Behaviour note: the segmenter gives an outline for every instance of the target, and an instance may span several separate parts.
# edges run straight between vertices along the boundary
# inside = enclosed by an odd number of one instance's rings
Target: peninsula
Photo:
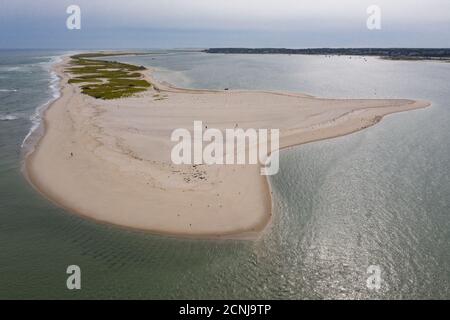
[[[177,128],[192,128],[193,121],[200,120],[206,125],[223,130],[237,126],[241,128],[276,128],[280,130],[280,149],[319,140],[345,135],[374,125],[388,114],[427,107],[429,102],[403,99],[325,99],[299,93],[234,90],[196,90],[179,88],[153,79],[151,69],[115,62],[102,61],[100,56],[91,55],[67,57],[53,67],[60,78],[61,96],[46,110],[44,119],[45,131],[34,151],[26,160],[26,170],[29,181],[47,198],[72,212],[100,221],[161,234],[191,237],[224,238],[255,238],[270,225],[272,211],[270,186],[265,176],[260,175],[259,165],[176,165],[171,162],[171,132]]]

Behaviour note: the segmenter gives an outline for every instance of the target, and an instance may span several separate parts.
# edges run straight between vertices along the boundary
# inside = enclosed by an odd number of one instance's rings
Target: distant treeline
[[[368,56],[377,56],[394,59],[422,59],[431,58],[438,59],[442,58],[446,59],[450,59],[450,48],[321,48],[299,49],[275,48],[212,48],[204,50],[204,52],[211,53],[240,54],[293,54],[316,55],[345,55]]]

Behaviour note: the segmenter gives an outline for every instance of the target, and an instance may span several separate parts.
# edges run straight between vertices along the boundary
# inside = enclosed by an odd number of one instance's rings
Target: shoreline
[[[202,52],[213,54],[276,54],[299,55],[341,56],[368,57],[376,57],[383,59],[397,61],[425,61],[450,62],[450,50],[447,48],[306,48],[302,49],[284,48],[247,48],[232,47],[228,48],[211,48],[202,50]]]
[[[32,153],[34,148],[43,135],[43,129],[42,123],[44,119],[44,114],[47,108],[61,96],[60,85],[61,77],[52,69],[55,64],[61,63],[63,57],[68,55],[64,55],[62,56],[54,56],[49,63],[48,67],[46,67],[50,77],[49,86],[48,86],[51,92],[51,97],[44,103],[40,105],[35,109],[33,114],[29,117],[32,124],[29,131],[22,141],[21,146],[21,152],[25,153],[24,158],[26,158],[27,154]]]
[[[280,150],[297,146],[306,143],[338,137],[362,130],[379,122],[384,116],[394,113],[423,108],[429,106],[429,102],[408,100],[340,99],[323,99],[301,94],[260,91],[232,90],[226,92],[219,90],[207,90],[185,89],[168,84],[160,83],[151,76],[152,70],[144,71],[144,77],[154,84],[157,92],[167,94],[168,98],[159,103],[152,102],[151,96],[152,92],[133,98],[129,98],[133,106],[128,112],[136,112],[137,116],[130,119],[130,127],[144,137],[140,144],[135,142],[129,132],[124,133],[124,128],[120,120],[126,115],[117,110],[127,107],[126,103],[127,99],[114,100],[105,102],[82,96],[77,87],[67,83],[68,75],[62,71],[67,60],[67,56],[62,62],[55,64],[52,68],[60,77],[60,97],[49,104],[45,110],[42,117],[43,133],[31,152],[24,160],[24,172],[27,179],[39,193],[54,203],[70,211],[97,221],[116,225],[129,229],[146,231],[156,234],[190,238],[225,239],[253,239],[257,238],[270,228],[273,212],[272,189],[268,177],[252,177],[252,182],[264,195],[255,195],[252,189],[253,198],[247,201],[246,208],[239,210],[233,209],[233,217],[227,218],[226,210],[216,210],[221,212],[220,217],[222,224],[216,224],[213,232],[205,232],[208,228],[208,223],[216,223],[208,215],[204,208],[199,210],[204,212],[195,219],[187,220],[204,224],[192,231],[185,225],[178,223],[174,217],[170,220],[159,214],[160,223],[155,224],[150,221],[155,215],[135,216],[133,220],[116,213],[115,216],[104,214],[98,215],[94,213],[96,209],[89,208],[89,203],[92,199],[86,196],[83,183],[72,189],[59,190],[65,187],[60,181],[62,177],[78,179],[77,175],[70,174],[67,169],[83,168],[83,160],[85,165],[97,165],[102,168],[104,163],[95,159],[98,146],[93,146],[93,150],[87,151],[79,146],[75,138],[92,143],[88,136],[84,136],[75,130],[68,132],[66,127],[53,121],[58,119],[73,127],[78,125],[91,135],[98,135],[99,139],[110,139],[102,135],[94,129],[107,131],[110,124],[117,125],[119,130],[110,132],[114,139],[123,139],[124,150],[100,150],[104,161],[113,160],[113,165],[102,175],[96,176],[106,181],[116,174],[120,177],[114,181],[119,181],[124,170],[132,172],[156,174],[158,182],[149,191],[158,191],[159,183],[163,183],[165,188],[171,193],[170,201],[178,201],[173,197],[180,196],[187,190],[196,196],[196,207],[204,205],[200,190],[205,186],[200,181],[192,191],[191,185],[179,181],[172,185],[166,185],[159,171],[167,172],[165,160],[158,155],[140,149],[148,139],[155,147],[163,143],[145,132],[139,120],[139,115],[149,116],[149,111],[142,108],[143,102],[155,104],[149,108],[158,108],[169,100],[177,100],[180,96],[189,101],[183,100],[184,107],[196,111],[198,96],[205,95],[206,105],[226,103],[234,96],[251,103],[263,100],[269,96],[274,101],[280,99],[283,103],[292,104],[292,99],[316,104],[318,99],[324,104],[333,103],[341,107],[340,113],[331,114],[335,117],[330,117],[330,110],[323,107],[325,115],[322,120],[304,127],[288,127],[284,136],[280,138]],[[58,149],[46,142],[52,134],[52,140],[67,143],[70,137],[84,158],[80,160],[78,164],[68,165],[69,159],[53,160],[55,166],[50,165],[53,157],[41,151],[43,146],[54,155],[59,156],[69,149],[62,147]],[[90,118],[70,119],[80,117],[75,111],[68,108],[76,100],[75,108],[99,118],[106,114],[106,119],[101,119],[97,122],[85,127],[81,125],[84,121],[89,121]],[[237,179],[243,179],[240,174],[235,174],[222,166],[221,168],[205,169],[213,184],[221,179],[215,180],[213,174],[231,174]],[[139,178],[124,175],[124,179],[130,180],[130,191],[125,187],[116,192],[123,195],[134,196],[137,202],[140,198],[132,194],[135,187],[134,182],[143,185]],[[171,207],[163,203],[158,205],[157,209],[152,208],[152,202],[148,202],[144,205],[133,207],[147,212],[149,207],[154,213],[158,209],[179,210],[186,201],[177,207]],[[221,191],[225,191],[223,205],[232,207],[237,196],[227,197],[226,191],[234,190],[232,186],[238,182],[229,179],[227,182],[230,186],[222,188]],[[244,212],[248,212],[256,206],[257,213],[243,225],[235,222],[236,218],[242,217]],[[108,194],[99,184],[91,189],[99,191],[97,195],[111,201],[119,202]],[[54,176],[50,179],[46,178],[46,173],[51,174],[53,168],[60,168],[61,177]],[[245,174],[245,177],[250,177],[254,171],[247,168],[234,168]],[[269,103],[263,110],[269,115],[273,115],[275,106]],[[346,102],[355,104],[375,104],[364,108],[353,106],[345,106]],[[174,124],[165,118],[171,118],[162,111],[160,118],[168,125]],[[69,200],[64,195],[73,196],[71,191],[78,192],[80,197]],[[206,116],[218,121],[213,115],[209,114],[207,109],[203,109],[198,112],[203,112]],[[53,126],[58,127],[59,135],[67,134],[67,137],[56,137]],[[94,176],[87,176],[80,179],[90,184]],[[131,143],[131,149],[127,159],[123,153]],[[107,141],[101,141],[111,148],[116,148],[116,145]],[[62,105],[57,115],[55,109],[57,104]],[[117,185],[106,183],[102,187],[112,187]],[[153,171],[141,163],[157,168]],[[97,203],[96,208],[103,211],[102,205]],[[147,223],[144,227],[140,228],[142,222]],[[195,209],[191,209],[192,214],[195,215]],[[171,178],[180,178],[171,174]],[[264,203],[255,204],[256,200]],[[115,111],[105,110],[105,107]],[[164,198],[164,192],[159,193]],[[384,102],[381,106],[376,103]],[[62,114],[63,107],[67,107]],[[182,169],[192,173],[189,169]],[[202,189],[210,191],[208,187]],[[288,111],[293,108],[289,105]],[[156,197],[151,200],[160,200]],[[115,210],[114,206],[108,209]],[[61,188],[55,187],[57,183]],[[210,212],[215,210],[205,209]]]

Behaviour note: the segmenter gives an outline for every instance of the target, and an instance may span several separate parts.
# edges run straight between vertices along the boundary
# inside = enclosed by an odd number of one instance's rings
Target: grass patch
[[[69,83],[85,83],[81,87],[81,92],[97,99],[116,99],[125,97],[129,97],[136,93],[145,91],[152,86],[148,81],[141,79],[142,75],[139,71],[147,69],[142,66],[138,66],[112,61],[108,61],[93,59],[100,57],[109,56],[112,54],[93,53],[76,55],[72,56],[71,66],[65,71],[75,76],[68,80]]]

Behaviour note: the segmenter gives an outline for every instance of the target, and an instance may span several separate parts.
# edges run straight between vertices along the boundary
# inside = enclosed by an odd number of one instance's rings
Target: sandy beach
[[[53,67],[61,79],[61,97],[46,110],[44,119],[45,133],[25,164],[28,179],[47,198],[72,212],[100,221],[161,234],[191,237],[224,238],[257,238],[270,223],[272,212],[270,188],[266,177],[259,174],[259,165],[175,165],[170,160],[171,149],[176,144],[169,139],[175,128],[192,129],[194,121],[199,120],[211,127],[220,129],[233,128],[237,125],[241,128],[280,128],[280,149],[310,142],[344,135],[372,126],[388,114],[427,107],[430,103],[423,101],[380,99],[322,99],[304,94],[254,91],[214,91],[177,88],[165,83],[158,83],[149,70],[142,72],[155,87],[134,97],[112,100],[100,100],[81,94],[78,86],[68,83],[69,76],[64,72],[69,57]]]

